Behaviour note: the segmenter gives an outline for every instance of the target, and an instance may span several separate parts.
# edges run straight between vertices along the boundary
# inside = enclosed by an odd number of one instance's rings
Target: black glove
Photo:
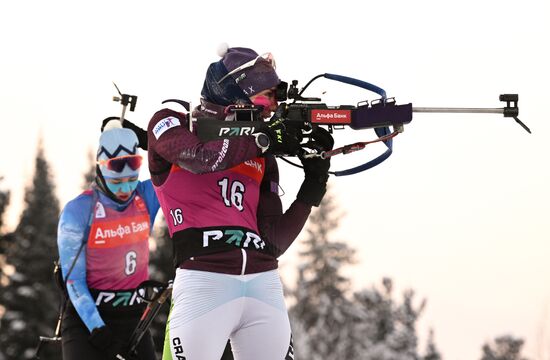
[[[105,355],[105,359],[110,360],[116,359],[118,360],[117,355],[121,355],[126,360],[125,349],[126,348],[125,344],[115,338],[111,330],[106,326],[101,326],[103,327],[93,329],[93,330],[89,338],[90,343],[95,347],[101,351]]]
[[[279,120],[269,124],[262,129],[262,132],[266,134],[269,138],[269,144],[267,152],[274,155],[299,155],[302,151],[300,144],[302,138],[300,130],[285,125],[284,121],[279,119]]]
[[[311,206],[319,206],[326,191],[326,186],[329,176],[328,172],[330,167],[330,158],[324,159],[319,157],[309,158],[305,158],[301,155],[300,159],[302,163],[305,175],[305,178],[297,195],[297,199]],[[317,127],[312,130],[311,136],[319,151],[326,151],[331,150],[334,144],[334,140],[328,131],[321,127]]]
[[[327,151],[332,150],[334,144],[334,140],[330,132],[323,128],[316,125],[311,131],[310,136],[312,140],[311,142],[313,147],[320,152],[323,151]]]
[[[147,131],[141,128],[129,121],[125,119],[122,124],[122,127],[132,130],[136,135],[138,139],[138,146],[144,150],[148,149]],[[101,130],[102,133],[105,127],[108,122],[115,119],[119,120],[119,117],[108,117],[102,121]]]

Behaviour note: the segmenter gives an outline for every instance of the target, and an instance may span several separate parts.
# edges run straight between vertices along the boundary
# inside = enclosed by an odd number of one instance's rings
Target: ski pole
[[[130,357],[135,351],[145,333],[160,310],[162,306],[171,295],[173,284],[172,280],[170,280],[167,285],[153,300],[149,302],[140,319],[140,320],[131,336],[129,341],[128,352]],[[125,360],[126,358],[119,354],[116,355],[119,360]]]
[[[59,342],[61,341],[61,337],[58,336],[50,337],[39,336],[39,342],[35,352],[35,359],[40,359],[40,355],[43,344],[47,342]]]

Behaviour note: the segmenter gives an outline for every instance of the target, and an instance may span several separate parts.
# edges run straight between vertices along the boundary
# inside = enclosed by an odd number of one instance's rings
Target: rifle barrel
[[[505,109],[501,108],[456,108],[434,107],[413,107],[412,112],[435,113],[492,113],[503,114]]]

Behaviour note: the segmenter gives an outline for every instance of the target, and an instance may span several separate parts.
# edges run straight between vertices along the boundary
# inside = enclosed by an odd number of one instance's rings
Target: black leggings
[[[104,360],[104,354],[98,349],[93,346],[88,340],[90,333],[80,318],[73,306],[69,303],[64,315],[61,334],[62,338],[63,360]],[[115,337],[120,341],[127,343],[137,324],[141,315],[143,308],[132,311],[119,311],[107,313],[100,312],[103,320],[112,331]],[[154,345],[151,335],[148,330],[141,340],[137,348],[137,359],[142,360],[156,360]]]

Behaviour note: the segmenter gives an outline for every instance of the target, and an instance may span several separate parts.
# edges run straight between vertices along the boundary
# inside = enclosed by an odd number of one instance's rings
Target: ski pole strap
[[[161,294],[165,291],[169,284],[167,283],[149,279],[144,281],[140,283],[136,289],[139,298],[147,303],[151,303],[157,300]]]

